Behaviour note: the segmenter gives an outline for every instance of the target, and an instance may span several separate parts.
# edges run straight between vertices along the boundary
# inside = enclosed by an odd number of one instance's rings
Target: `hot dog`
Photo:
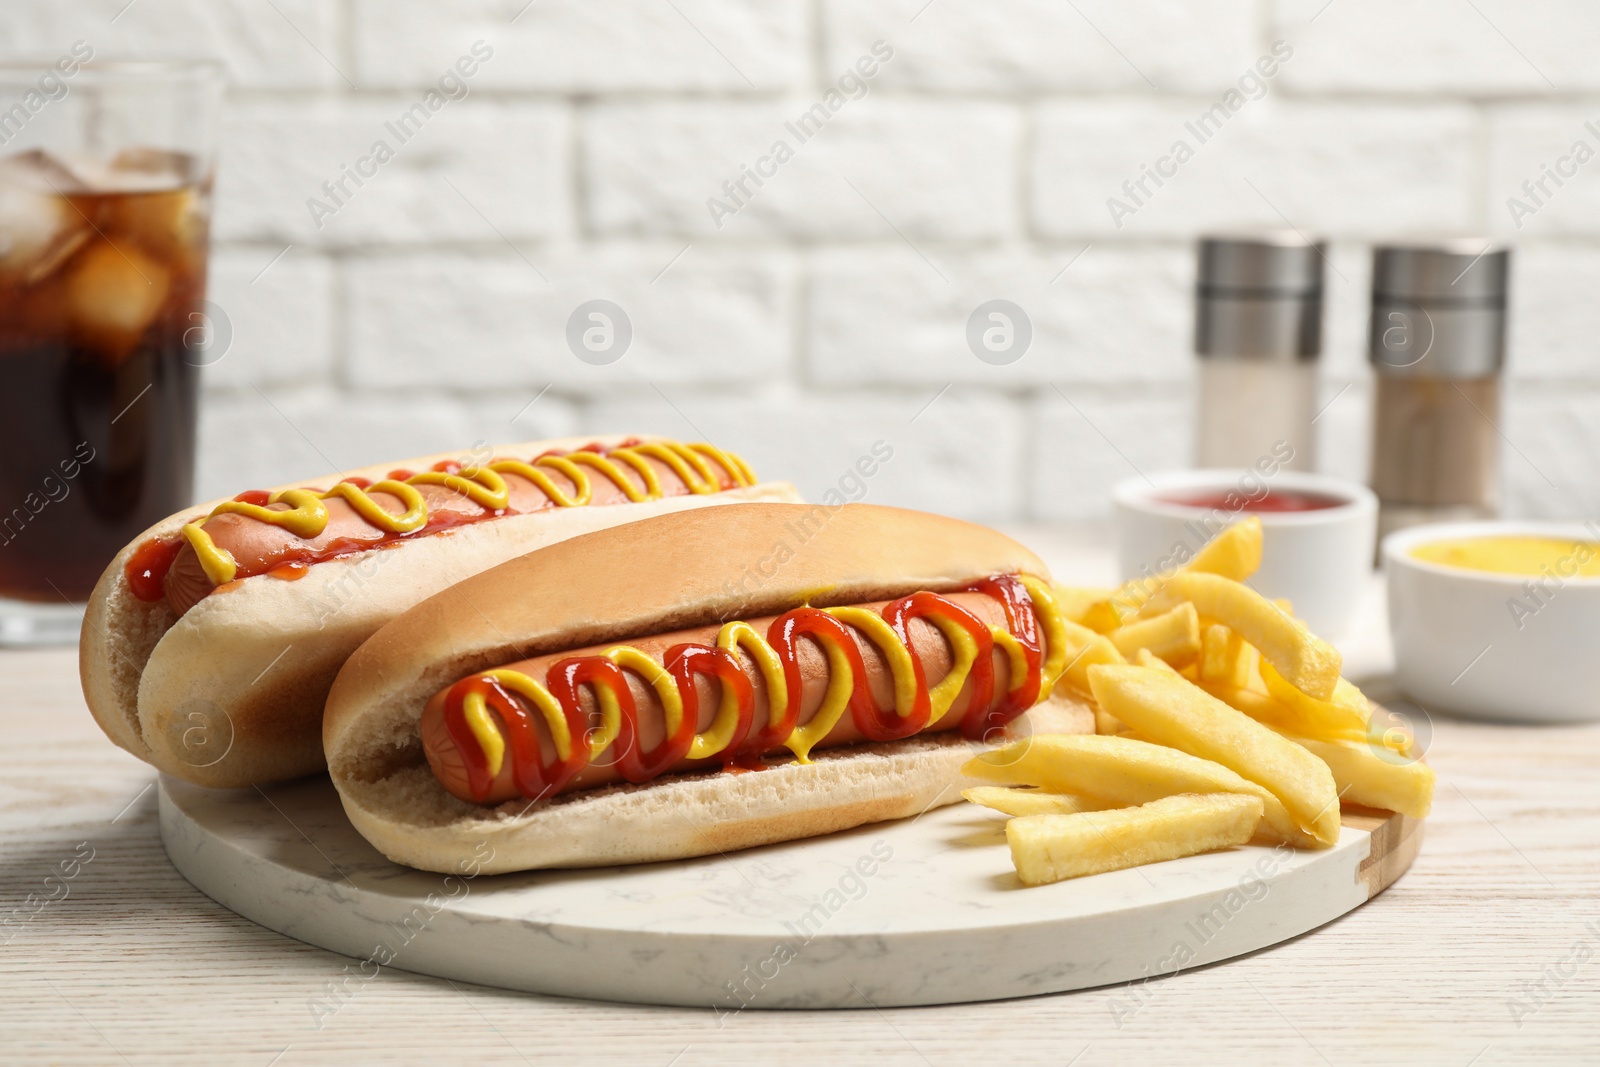
[[[423,456],[219,501],[163,520],[123,551],[102,576],[86,613],[79,663],[86,700],[111,740],[167,772],[206,786],[245,786],[311,773],[324,766],[319,733],[322,704],[340,664],[365,638],[408,607],[459,579],[565,537],[675,510],[743,501],[799,499],[787,483],[758,483],[740,458],[705,444],[684,445],[661,438],[608,438],[537,442],[498,448],[487,456]]]
[[[203,521],[185,524],[180,537],[151,543],[176,550],[163,575],[141,557],[131,561],[130,585],[136,596],[156,600],[158,589],[179,616],[218,586],[285,567],[284,577],[296,577],[306,565],[375,548],[404,536],[413,537],[479,521],[563,507],[595,507],[694,494],[709,494],[754,484],[755,479],[740,459],[711,446],[628,440],[610,449],[596,443],[571,451],[550,450],[530,460],[502,459],[469,468],[454,460],[439,461],[421,474],[405,469],[391,470],[383,480],[347,476],[328,491],[303,490],[287,493],[248,492],[217,505]]]
[[[1068,715],[1051,729],[1092,730],[1092,713],[1054,693],[1068,650],[1046,569],[1030,552],[994,531],[931,515],[866,505],[804,506],[770,503],[670,515],[574,539],[489,570],[424,602],[382,629],[347,661],[330,694],[323,730],[332,775],[353,824],[391,859],[430,870],[451,871],[467,860],[491,872],[697,856],[916,813],[932,804],[953,802],[961,757],[1013,729],[1021,716],[1046,700]],[[750,558],[783,558],[777,573],[758,586],[733,581]],[[495,857],[484,867],[483,841]]]

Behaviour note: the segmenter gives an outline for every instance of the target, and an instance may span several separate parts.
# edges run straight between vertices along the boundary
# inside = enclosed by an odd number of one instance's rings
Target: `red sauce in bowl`
[[[1239,489],[1183,490],[1164,493],[1154,497],[1161,502],[1198,508],[1255,513],[1289,513],[1315,511],[1341,506],[1348,502],[1341,498],[1306,491],[1283,489],[1270,490],[1263,496],[1252,499]]]

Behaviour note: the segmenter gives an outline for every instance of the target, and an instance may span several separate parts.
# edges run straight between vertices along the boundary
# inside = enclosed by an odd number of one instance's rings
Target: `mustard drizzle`
[[[657,472],[644,457],[656,458],[675,473],[693,495],[718,492],[722,483],[710,463],[718,464],[738,488],[755,484],[756,478],[742,459],[708,444],[661,441],[617,448],[605,454],[588,450],[539,457],[531,463],[508,459],[477,467],[464,467],[455,473],[424,471],[404,480],[384,479],[365,489],[343,481],[324,491],[292,489],[272,493],[267,507],[233,499],[219,504],[204,519],[183,525],[181,532],[194,550],[205,574],[214,585],[223,585],[237,577],[238,561],[203,530],[203,523],[221,514],[239,514],[283,528],[303,539],[314,539],[326,529],[329,514],[323,501],[334,496],[344,498],[365,521],[391,534],[405,535],[427,525],[428,505],[414,485],[439,485],[464,496],[490,512],[503,511],[509,504],[509,490],[501,474],[512,473],[532,483],[557,507],[585,506],[592,501],[592,484],[584,468],[592,468],[611,481],[633,503],[659,499],[664,495]],[[389,493],[400,500],[404,509],[396,515],[372,498],[371,492]],[[563,474],[573,484],[573,492],[567,493],[541,467]],[[638,484],[612,458],[619,459],[638,479]]]
[[[829,682],[821,705],[809,723],[797,725],[783,742],[802,764],[810,763],[809,752],[839,723],[854,690],[855,681],[846,653],[825,634],[812,634],[822,645],[829,662]],[[910,649],[879,614],[861,606],[825,609],[866,636],[887,658],[895,682],[896,712],[902,718],[912,713],[917,693]],[[1042,651],[1039,702],[1048,698],[1065,666],[1068,649],[1061,612],[1046,582],[1019,574],[1040,623]],[[763,635],[745,621],[732,621],[719,628],[716,647],[749,652],[764,677],[769,697],[769,725],[782,720],[789,697],[779,655]],[[952,645],[953,664],[939,683],[928,690],[932,706],[928,728],[947,714],[964,686],[977,655],[977,643],[960,623],[928,615]],[[635,671],[651,683],[662,705],[669,737],[682,722],[682,696],[666,671],[651,657],[633,646],[619,645],[600,653],[622,668]],[[571,752],[566,721],[559,703],[543,684],[527,674],[505,668],[479,673],[528,698],[550,726],[559,759],[566,760]],[[499,774],[506,744],[481,694],[469,691],[464,702],[465,721],[487,757],[490,777]],[[695,735],[687,758],[708,758],[727,749],[738,710],[730,692],[723,686],[721,705],[709,728]],[[992,625],[995,643],[1007,653],[1009,691],[1023,683],[1027,669],[1026,651],[1005,626]],[[594,687],[602,706],[602,725],[590,748],[591,763],[616,736],[616,701],[608,685]]]
[[[721,626],[715,643],[716,647],[736,654],[742,650],[751,656],[764,680],[769,702],[768,727],[773,726],[782,720],[787,710],[788,694],[781,659],[766,639],[745,621],[732,621]],[[710,727],[694,737],[688,755],[692,759],[708,758],[726,749],[731,742],[738,715],[738,702],[735,694],[726,687],[722,687],[719,709]]]

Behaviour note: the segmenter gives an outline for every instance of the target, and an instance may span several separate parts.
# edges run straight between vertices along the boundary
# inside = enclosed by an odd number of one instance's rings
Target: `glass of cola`
[[[54,60],[0,64],[0,645],[66,643],[76,640],[83,604],[117,552],[151,524],[192,502],[198,369],[213,357],[214,325],[205,297],[216,127],[223,85],[222,68],[210,62],[100,62],[84,41]]]

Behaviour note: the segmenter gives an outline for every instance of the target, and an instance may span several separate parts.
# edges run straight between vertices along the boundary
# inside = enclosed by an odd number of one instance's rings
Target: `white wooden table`
[[[1132,986],[1009,1002],[888,1011],[744,1012],[719,1024],[714,1011],[639,1007],[544,998],[449,983],[393,970],[360,976],[355,961],[287,939],[233,915],[191,888],[168,864],[157,834],[151,770],[103,738],[82,704],[72,651],[0,652],[0,1063],[280,1064],[406,1062],[674,1064],[854,1063],[897,1064],[1424,1064],[1471,1065],[1600,1062],[1600,727],[1509,728],[1435,719],[1429,753],[1441,783],[1422,854],[1409,874],[1365,908],[1305,936],[1249,958]],[[1092,533],[1022,531],[1066,580],[1105,581],[1110,563]],[[1373,602],[1374,625],[1346,652],[1356,675],[1382,670],[1385,640]],[[334,986],[353,993],[318,1029],[311,1004]]]

